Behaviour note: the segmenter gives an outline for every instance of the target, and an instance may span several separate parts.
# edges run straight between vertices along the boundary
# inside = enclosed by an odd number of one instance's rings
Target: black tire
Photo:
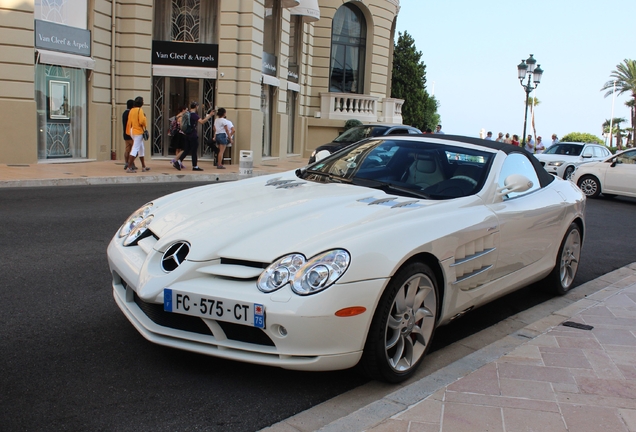
[[[402,382],[412,376],[430,348],[437,323],[439,307],[439,287],[433,272],[428,265],[415,261],[401,269],[393,276],[379,302],[370,327],[360,365],[364,373],[371,378],[392,383]]]
[[[574,167],[572,166],[567,166],[564,172],[563,179],[567,180],[570,179],[574,171]]]
[[[571,288],[577,272],[580,259],[581,246],[582,238],[580,228],[576,223],[571,223],[564,236],[558,252],[554,268],[544,281],[550,291],[559,295],[565,295]]]
[[[585,175],[578,180],[577,185],[583,192],[588,198],[596,198],[601,192],[601,186],[599,180],[595,176],[591,175]]]

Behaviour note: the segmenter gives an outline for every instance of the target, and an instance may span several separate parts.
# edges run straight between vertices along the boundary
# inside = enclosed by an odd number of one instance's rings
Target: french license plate
[[[186,293],[166,288],[164,291],[164,311],[168,312],[188,315],[251,326],[264,329],[265,327],[265,313],[264,306],[260,304],[239,302],[231,300],[208,296],[204,296],[192,293]]]

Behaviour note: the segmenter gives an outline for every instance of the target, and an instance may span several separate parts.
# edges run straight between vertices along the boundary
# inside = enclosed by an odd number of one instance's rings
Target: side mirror
[[[583,153],[582,158],[590,158],[593,156],[590,154],[584,154]]]
[[[618,163],[618,158],[614,157],[616,158],[611,159],[611,165],[610,165],[612,168],[616,166]]]
[[[527,191],[534,186],[533,182],[525,176],[520,174],[512,174],[504,179],[504,187],[497,189],[497,196],[504,197],[510,193],[519,193]]]
[[[318,152],[315,157],[316,162],[317,162],[327,157],[331,154],[328,150],[322,150]]]

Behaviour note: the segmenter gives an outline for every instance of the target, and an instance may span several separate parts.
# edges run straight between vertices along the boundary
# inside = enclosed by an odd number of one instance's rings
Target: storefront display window
[[[36,72],[35,87],[37,114],[38,159],[75,158],[86,158],[86,75],[85,70],[59,66],[42,64],[36,64]]]

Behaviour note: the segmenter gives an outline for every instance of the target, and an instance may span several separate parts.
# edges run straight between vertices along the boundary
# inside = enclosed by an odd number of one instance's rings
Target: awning
[[[287,89],[296,92],[300,92],[300,85],[296,83],[288,82],[287,85]]]
[[[276,87],[280,87],[280,81],[279,79],[272,76],[263,74],[262,77],[262,83],[268,85]]]
[[[265,7],[270,9],[273,5],[274,1],[280,1],[283,8],[289,8],[293,7],[298,6],[301,1],[299,0],[266,0],[265,3]]]
[[[152,65],[152,72],[153,76],[177,77],[192,78],[217,79],[217,69],[215,68],[194,67],[166,65]]]
[[[38,62],[46,64],[63,66],[76,68],[94,70],[96,61],[92,57],[82,56],[74,54],[40,49],[37,49],[38,57]]]
[[[308,22],[314,22],[320,20],[320,11],[319,7],[318,0],[300,0],[300,4],[296,7],[290,8],[291,15],[298,15],[303,16],[303,21]]]

